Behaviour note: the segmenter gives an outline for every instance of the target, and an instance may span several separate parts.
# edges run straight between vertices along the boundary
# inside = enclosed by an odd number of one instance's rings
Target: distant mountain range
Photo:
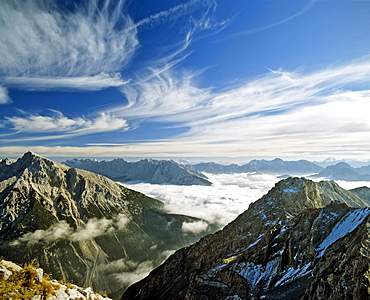
[[[370,217],[370,193],[368,188],[361,188],[351,191],[344,190],[331,180],[318,183],[302,178],[289,178],[279,182],[263,197],[250,205],[248,209],[224,228],[212,235],[208,235],[189,247],[178,250],[144,279],[134,284],[124,293],[122,300],[147,299],[177,300],[184,299],[249,299],[291,300],[342,299],[370,299],[369,283],[370,265],[370,235],[369,231]]]
[[[370,165],[354,168],[344,162],[339,162],[334,165],[330,165],[324,168],[306,160],[291,161],[287,161],[277,158],[273,160],[253,160],[246,164],[241,166],[235,164],[227,165],[223,165],[212,162],[189,165],[188,167],[200,172],[216,174],[226,174],[247,173],[252,172],[259,173],[280,175],[279,178],[285,178],[297,175],[303,175],[309,178],[324,178],[330,180],[359,181],[370,181]]]
[[[169,252],[190,244],[206,234],[217,230],[213,226],[199,219],[187,216],[166,213],[162,202],[126,188],[103,176],[57,163],[27,151],[19,160],[0,159],[0,257],[22,264],[37,259],[41,266],[56,279],[73,282],[81,286],[92,286],[95,290],[104,291],[114,296],[120,294],[136,276],[160,264]],[[202,225],[203,231],[192,230],[193,226]]]
[[[248,163],[244,165],[240,166],[235,164],[228,165],[226,166],[212,162],[206,163],[202,163],[189,166],[188,167],[200,172],[204,172],[208,173],[217,174],[226,173],[224,174],[241,173],[245,173],[254,172],[258,173],[279,174],[301,175],[305,174],[306,175],[320,172],[323,168],[313,163],[306,160],[290,161],[285,161],[281,159],[277,158],[273,160],[252,160]]]
[[[348,163],[340,162],[335,165],[329,166],[324,169],[317,174],[311,176],[309,177],[316,178],[325,178],[331,180],[357,181],[370,181],[370,166],[357,168],[353,168]]]
[[[141,181],[154,184],[161,184],[192,185],[211,185],[212,183],[208,180],[206,176],[196,171],[186,167],[173,161],[163,160],[146,159],[135,162],[128,162],[122,159],[115,159],[111,161],[101,161],[89,159],[71,159],[62,163],[68,166],[81,169],[96,173],[107,177],[113,180],[122,182],[135,181]]]
[[[224,165],[213,162],[208,162],[191,165],[182,165],[173,161],[146,159],[135,162],[128,162],[122,159],[115,159],[111,161],[101,161],[89,159],[72,159],[64,162],[65,165],[86,170],[109,177],[113,180],[122,182],[133,181],[139,181],[157,184],[196,185],[211,185],[210,180],[202,173],[221,174],[253,173],[262,174],[270,174],[279,175],[280,178],[286,178],[292,176],[306,176],[310,178],[325,178],[331,180],[360,181],[370,181],[370,165],[354,168],[344,162],[339,162],[334,165],[330,165],[324,168],[306,160],[291,161],[287,161],[277,158],[272,160],[252,160],[246,164],[240,166],[236,164]]]

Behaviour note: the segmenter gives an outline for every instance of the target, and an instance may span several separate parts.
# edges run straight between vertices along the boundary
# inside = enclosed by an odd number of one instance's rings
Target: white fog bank
[[[249,204],[259,199],[270,190],[279,179],[274,175],[242,173],[243,174],[222,174],[218,175],[210,174],[205,174],[213,184],[212,186],[195,186],[161,185],[142,183],[131,184],[125,183],[123,185],[129,188],[143,193],[164,202],[167,210],[171,213],[182,214],[200,218],[210,223],[217,223],[223,226],[235,219],[240,214],[249,208]]]
[[[249,208],[249,204],[259,199],[269,191],[280,179],[274,175],[246,173],[236,174],[218,174],[218,175],[206,173],[205,174],[213,184],[212,186],[197,186],[163,185],[144,183],[124,183],[123,185],[129,188],[143,193],[164,202],[166,208],[170,213],[183,214],[199,218],[211,223],[217,223],[223,226],[232,221],[240,214]],[[346,189],[351,189],[362,186],[366,186],[370,187],[370,182],[364,182],[354,181],[350,182],[342,181],[336,181],[340,186]],[[326,180],[323,177],[314,181]]]

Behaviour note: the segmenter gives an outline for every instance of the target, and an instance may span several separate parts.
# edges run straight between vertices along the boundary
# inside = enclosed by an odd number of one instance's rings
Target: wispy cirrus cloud
[[[2,32],[0,39],[0,76],[5,77],[8,83],[21,87],[25,85],[45,88],[52,87],[69,87],[76,88],[87,87],[87,90],[99,80],[103,80],[99,87],[114,86],[125,83],[117,77],[116,72],[130,61],[138,46],[137,31],[132,21],[123,8],[126,1],[107,1],[103,3],[96,0],[78,4],[72,9],[52,1],[36,1],[32,0],[22,1],[17,0],[13,1],[4,0],[0,4],[0,21]],[[76,78],[74,82],[67,78]]]
[[[123,80],[119,74],[109,74],[101,74],[90,76],[86,76],[64,77],[60,76],[56,77],[12,77],[8,76],[3,78],[3,82],[9,87],[21,87],[25,90],[44,90],[67,89],[87,90],[92,91],[99,90],[110,87],[119,87],[125,85],[128,81]]]
[[[174,6],[168,9],[147,17],[137,22],[134,26],[141,27],[151,27],[160,24],[175,20],[183,16],[193,12],[198,9],[206,7],[207,9],[211,9],[217,7],[216,1],[212,0],[190,0],[188,2]]]
[[[11,129],[20,133],[61,133],[77,135],[118,130],[128,130],[128,125],[126,120],[116,117],[106,113],[102,113],[94,119],[78,118],[71,118],[64,116],[61,112],[53,111],[53,115],[51,116],[32,115],[25,117],[7,117],[6,120],[7,125],[11,126]]]
[[[0,104],[4,104],[12,102],[11,101],[11,100],[8,94],[8,90],[5,87],[1,86],[0,87]]]
[[[310,73],[287,72],[283,70],[271,71],[255,79],[245,81],[237,86],[224,87],[220,92],[213,88],[201,88],[196,85],[196,73],[167,71],[159,73],[148,80],[128,84],[121,89],[129,101],[127,106],[112,108],[110,111],[130,117],[145,117],[167,122],[185,122],[189,127],[204,124],[210,124],[233,119],[276,114],[283,113],[301,106],[321,105],[325,103],[335,101],[335,96],[342,92],[346,92],[355,89],[358,94],[367,95],[366,91],[357,90],[357,85],[368,81],[370,77],[370,62],[366,59],[337,67],[333,67]]]
[[[267,25],[255,28],[254,28],[239,32],[231,36],[230,38],[233,38],[248,35],[253,34],[272,28],[283,24],[290,21],[291,20],[300,16],[308,11],[314,4],[317,0],[309,0],[303,7],[303,8],[296,13],[287,17],[287,18],[278,21]]]
[[[282,70],[270,71],[263,75],[235,86],[230,86],[218,91],[214,88],[201,88],[196,85],[196,76],[190,73],[182,74],[171,72],[163,72],[147,81],[127,85],[121,89],[130,101],[128,106],[112,108],[111,112],[132,119],[139,118],[189,128],[186,132],[171,139],[132,144],[130,148],[138,151],[145,146],[151,156],[159,156],[160,148],[166,149],[168,156],[199,156],[200,152],[212,156],[247,156],[257,152],[262,155],[272,157],[278,153],[294,156],[303,154],[307,157],[319,154],[320,150],[333,154],[337,153],[346,156],[352,152],[364,156],[369,145],[366,141],[370,126],[366,108],[368,104],[370,92],[364,85],[370,78],[370,62],[367,56],[358,60],[312,72],[290,72]]]
[[[115,87],[124,85],[131,75],[125,73],[125,67],[129,64],[140,45],[138,38],[138,31],[172,21],[199,10],[207,10],[198,18],[191,18],[181,36],[185,35],[185,39],[177,45],[173,45],[168,49],[161,49],[165,52],[156,62],[152,61],[148,62],[149,69],[169,68],[183,51],[187,48],[195,30],[202,27],[210,29],[212,23],[208,17],[208,12],[211,8],[216,6],[216,2],[211,0],[192,0],[149,16],[135,23],[130,17],[125,0],[111,1],[103,1],[95,0],[82,2],[71,7],[54,1],[40,0],[14,1],[7,0],[0,2],[0,22],[2,29],[2,33],[0,37],[0,77],[6,85],[36,90],[72,88],[91,90],[96,90],[111,86]],[[127,76],[127,79],[122,79],[120,75]]]

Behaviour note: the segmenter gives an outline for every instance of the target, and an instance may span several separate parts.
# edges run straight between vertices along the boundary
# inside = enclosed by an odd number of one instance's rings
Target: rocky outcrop
[[[72,300],[76,299],[85,300],[111,300],[110,298],[101,295],[93,291],[90,287],[86,288],[82,288],[76,285],[70,283],[64,284],[54,279],[50,279],[48,275],[44,276],[45,274],[43,269],[30,265],[25,266],[24,268],[10,261],[2,260],[0,262],[0,295],[1,299],[22,299],[39,300],[43,299],[52,300]]]
[[[91,286],[97,290],[106,292],[112,295],[119,293],[133,280],[161,263],[168,253],[195,241],[206,233],[183,232],[182,228],[185,223],[199,222],[199,219],[180,215],[169,214],[164,211],[162,202],[126,188],[105,177],[86,171],[68,167],[29,152],[15,162],[4,163],[0,165],[0,213],[2,217],[0,221],[0,256],[18,263],[26,263],[36,258],[41,266],[56,279],[62,279],[67,282],[73,282],[81,286]],[[215,230],[210,226],[207,230]]]
[[[290,161],[285,161],[281,159],[277,158],[273,160],[252,160],[248,163],[244,165],[240,166],[233,164],[225,166],[223,165],[211,162],[209,163],[202,163],[190,166],[191,168],[200,172],[204,172],[216,174],[226,173],[230,174],[235,173],[247,173],[252,172],[283,175],[281,174],[301,175],[305,175],[320,172],[323,168],[318,166],[315,164],[306,160]]]
[[[192,246],[179,250],[171,256],[159,267],[150,273],[148,277],[133,285],[124,294],[121,299],[284,299],[369,299],[369,259],[370,243],[368,230],[370,213],[369,200],[361,198],[354,193],[343,189],[333,182],[323,182],[317,183],[303,178],[289,178],[281,181],[263,197],[250,205],[249,209],[219,232],[206,236]]]
[[[206,176],[194,170],[188,168],[173,161],[161,160],[146,159],[135,162],[128,162],[122,159],[115,159],[111,161],[102,161],[87,159],[73,159],[71,160],[67,160],[64,164],[71,167],[87,170],[99,174],[103,175],[113,180],[122,182],[133,181],[141,181],[156,184],[194,185],[211,185],[212,183],[208,181]]]

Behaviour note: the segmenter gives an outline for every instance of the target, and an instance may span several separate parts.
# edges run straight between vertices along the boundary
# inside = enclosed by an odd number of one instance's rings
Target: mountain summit
[[[280,182],[264,196],[250,205],[249,209],[222,230],[203,238],[192,246],[179,250],[171,256],[159,267],[150,273],[148,277],[133,285],[124,294],[122,300],[143,299],[268,299],[272,300],[283,299],[369,299],[370,291],[370,266],[369,199],[362,199],[353,192],[342,189],[335,182],[322,182],[318,183],[302,178],[289,178]]]
[[[126,188],[103,176],[86,171],[68,167],[27,151],[22,157],[15,161],[5,159],[0,161],[0,212],[2,217],[0,223],[0,256],[18,263],[25,263],[37,258],[41,266],[55,278],[75,283],[81,286],[92,286],[95,290],[105,291],[111,295],[126,287],[165,259],[170,252],[193,242],[205,234],[182,230],[183,226],[202,221],[188,216],[169,214],[164,211],[162,202]]]

